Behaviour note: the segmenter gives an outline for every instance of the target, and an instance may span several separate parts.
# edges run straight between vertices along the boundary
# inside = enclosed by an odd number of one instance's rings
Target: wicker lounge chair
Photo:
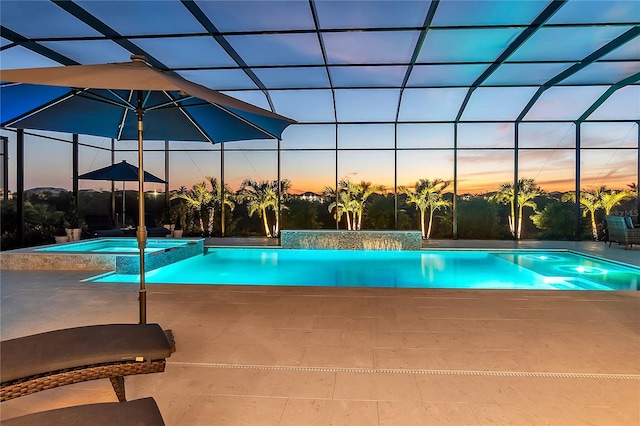
[[[625,217],[621,216],[606,216],[605,219],[607,223],[609,239],[609,248],[612,242],[616,242],[624,245],[625,250],[629,247],[633,247],[633,244],[640,244],[640,228],[629,227],[630,221],[626,221]]]
[[[47,332],[0,342],[0,375],[2,379],[0,394],[0,400],[5,401],[21,396],[56,387],[96,379],[109,378],[119,401],[125,401],[124,375],[155,373],[164,371],[166,359],[176,350],[171,330],[163,331],[159,324],[110,324],[71,328]]]
[[[128,425],[145,426],[164,426],[164,422],[155,400],[150,397],[127,402],[116,402],[82,405],[45,411],[8,419],[2,422],[3,426],[31,426],[50,425],[83,426],[87,425],[98,426]]]

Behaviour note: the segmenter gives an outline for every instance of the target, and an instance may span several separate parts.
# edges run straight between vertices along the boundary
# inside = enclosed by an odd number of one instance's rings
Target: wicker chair
[[[109,402],[75,406],[44,411],[8,419],[2,421],[2,426],[32,426],[36,425],[93,426],[131,425],[142,426],[165,426],[164,421],[155,400],[150,397],[127,402]]]
[[[0,343],[0,375],[2,379],[0,394],[0,400],[5,401],[21,396],[56,387],[96,379],[109,378],[119,401],[126,401],[124,383],[124,376],[130,375],[162,372],[165,368],[165,359],[175,351],[175,344],[170,330],[163,331],[159,324],[110,324],[79,327],[47,332],[4,341]]]
[[[607,224],[609,239],[609,248],[612,242],[616,242],[624,245],[625,250],[629,247],[633,248],[633,244],[640,244],[640,228],[629,228],[627,225],[623,216],[606,216],[605,219]]]

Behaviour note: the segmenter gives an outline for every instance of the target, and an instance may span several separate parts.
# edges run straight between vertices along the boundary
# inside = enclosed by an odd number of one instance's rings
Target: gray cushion
[[[84,405],[70,407],[40,412],[2,421],[3,426],[26,426],[30,425],[65,426],[83,426],[87,425],[100,426],[124,425],[131,426],[159,426],[165,424],[156,403],[152,397],[126,402],[115,402]]]
[[[75,368],[93,364],[132,360],[140,357],[145,360],[159,360],[171,356],[172,346],[159,324],[109,324],[72,328],[42,333],[0,342],[0,375],[3,382],[69,368]]]

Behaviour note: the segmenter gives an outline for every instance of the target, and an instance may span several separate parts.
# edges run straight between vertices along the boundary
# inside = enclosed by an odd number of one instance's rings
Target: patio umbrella
[[[126,162],[126,160],[122,160],[122,162],[110,165],[103,168],[88,172],[78,176],[78,179],[95,180],[122,181],[123,185],[122,211],[123,227],[126,209],[125,202],[125,181],[138,181],[139,177],[139,169],[135,166]],[[144,182],[157,183],[167,183],[164,180],[144,170]]]
[[[0,126],[22,129],[34,129],[100,136],[123,140],[138,140],[138,170],[143,170],[143,137],[154,140],[200,141],[213,143],[253,139],[280,139],[284,129],[295,121],[220,93],[184,79],[175,73],[159,70],[149,65],[144,57],[133,55],[129,63],[118,63],[9,70],[0,70],[2,108],[0,108]],[[139,172],[139,224],[137,235],[140,258],[140,323],[146,323],[146,299],[144,257],[146,238],[144,216],[143,173]]]

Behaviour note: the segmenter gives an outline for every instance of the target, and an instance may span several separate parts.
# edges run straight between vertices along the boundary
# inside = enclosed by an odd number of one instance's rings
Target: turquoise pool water
[[[36,249],[36,251],[70,253],[80,253],[129,254],[139,254],[136,238],[104,238],[102,239],[93,239],[63,244],[54,245]],[[147,253],[155,252],[174,247],[184,246],[188,243],[180,240],[164,239],[148,239],[145,251]]]
[[[148,272],[145,279],[149,283],[311,286],[425,288],[521,289],[572,290],[637,290],[640,284],[640,269],[568,252],[508,251],[388,251],[306,250],[239,248],[208,249],[206,254],[197,256]],[[89,281],[104,282],[137,282],[137,275],[107,274]]]

